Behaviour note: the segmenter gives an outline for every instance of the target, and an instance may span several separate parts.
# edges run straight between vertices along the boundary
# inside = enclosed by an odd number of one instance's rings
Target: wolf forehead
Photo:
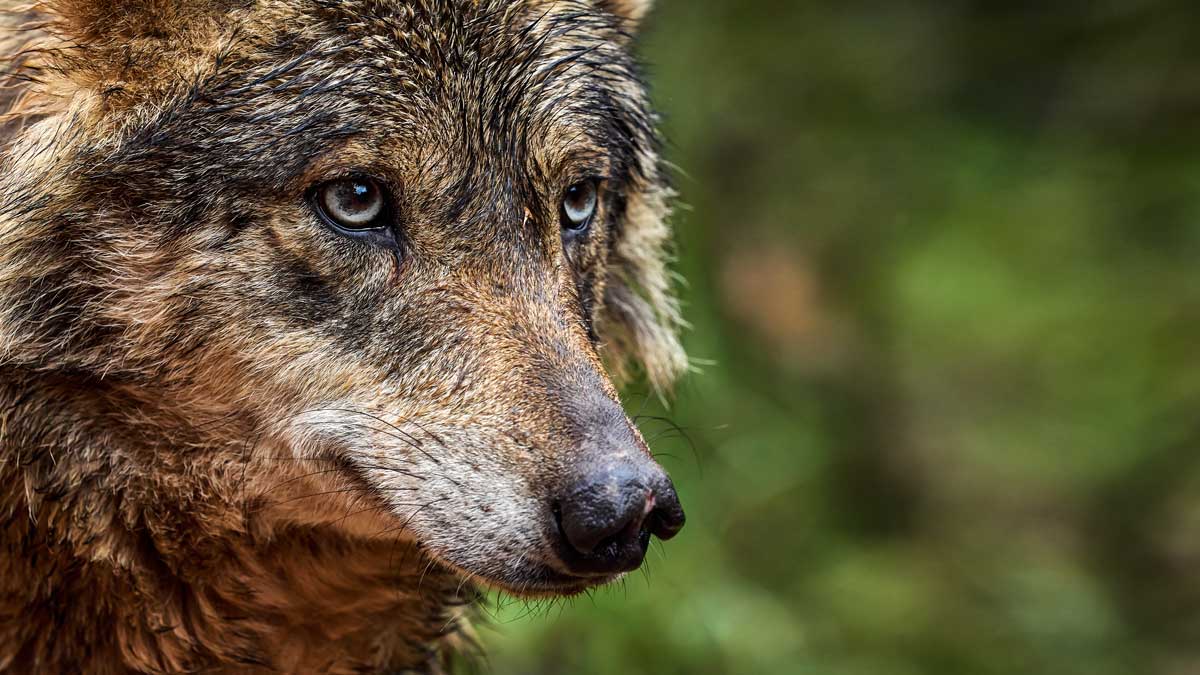
[[[27,86],[0,98],[10,120],[0,182],[0,267],[18,272],[0,276],[0,318],[30,358],[47,350],[82,364],[127,362],[129,374],[160,367],[157,351],[128,351],[126,343],[158,345],[165,306],[194,339],[229,323],[228,310],[250,306],[241,299],[209,312],[237,287],[242,296],[258,289],[262,307],[281,295],[271,279],[291,273],[296,298],[323,297],[306,306],[316,320],[341,303],[354,302],[357,317],[374,315],[386,267],[379,256],[309,228],[303,196],[326,181],[358,172],[383,181],[395,198],[396,216],[413,245],[408,269],[436,271],[405,276],[414,298],[464,260],[504,262],[506,252],[523,253],[537,264],[494,269],[577,272],[583,312],[605,344],[605,359],[620,380],[643,368],[656,389],[665,390],[688,365],[676,331],[683,325],[668,268],[670,191],[660,160],[656,122],[629,48],[645,0],[46,0],[30,20],[44,27],[23,37],[27,56],[13,61]],[[608,178],[595,237],[572,248],[566,269],[549,252],[557,247],[560,198],[571,183]],[[245,326],[264,326],[257,314],[243,318]],[[284,249],[298,264],[278,265]]]
[[[136,111],[121,123],[126,141],[115,154],[108,139],[97,139],[97,153],[81,153],[82,164],[130,186],[167,179],[251,190],[285,188],[311,170],[314,159],[353,139],[393,153],[379,162],[400,162],[399,171],[439,180],[441,193],[455,194],[480,175],[502,176],[511,192],[535,193],[532,183],[555,175],[571,157],[588,159],[591,171],[620,180],[654,174],[655,124],[619,17],[595,2],[576,0],[348,1],[262,2],[215,11],[221,3],[209,3],[211,15],[177,17],[158,27],[147,17],[147,37],[95,38],[78,56],[88,77],[98,81],[108,109]],[[166,177],[153,167],[166,164],[174,169]]]

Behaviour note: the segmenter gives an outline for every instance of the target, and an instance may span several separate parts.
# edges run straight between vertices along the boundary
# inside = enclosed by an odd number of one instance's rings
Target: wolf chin
[[[0,46],[7,55],[0,111],[0,671],[61,673],[441,672],[454,651],[470,647],[469,608],[483,587],[532,596],[571,596],[639,567],[651,536],[671,538],[685,522],[675,489],[620,406],[612,378],[644,377],[662,392],[688,365],[676,335],[681,322],[667,267],[669,191],[660,165],[656,121],[629,49],[649,0],[50,0],[3,12]]]

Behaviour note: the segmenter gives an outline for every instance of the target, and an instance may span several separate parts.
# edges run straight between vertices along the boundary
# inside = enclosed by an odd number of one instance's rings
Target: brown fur
[[[620,410],[602,362],[620,374],[640,366],[655,386],[665,389],[686,365],[676,334],[680,320],[665,265],[667,191],[659,168],[652,115],[626,46],[648,3],[637,0],[134,0],[56,0],[32,8],[9,7],[0,44],[9,55],[0,131],[0,531],[0,670],[20,672],[431,672],[470,637],[462,617],[478,583],[531,595],[575,593],[594,582],[561,577],[546,549],[542,504],[597,442],[600,426],[625,428],[635,452],[648,451]],[[312,184],[366,170],[392,187],[402,243],[390,251],[338,237],[316,220],[304,196]],[[557,226],[557,194],[584,173],[606,177],[601,212],[587,240],[567,240]]]

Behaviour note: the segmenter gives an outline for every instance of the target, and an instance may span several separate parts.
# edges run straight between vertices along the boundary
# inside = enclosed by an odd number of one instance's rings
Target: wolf
[[[616,384],[640,377],[664,394],[688,365],[677,334],[683,325],[670,268],[670,190],[654,114],[632,48],[649,0],[50,0],[5,10],[0,44],[6,55],[0,110],[0,671],[30,673],[443,672],[455,652],[473,649],[469,617],[482,588],[528,597],[565,597],[611,581],[640,565],[651,536],[669,540],[685,523],[676,489],[619,403]]]

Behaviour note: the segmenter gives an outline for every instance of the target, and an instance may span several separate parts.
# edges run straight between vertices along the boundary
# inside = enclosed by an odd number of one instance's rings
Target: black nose
[[[666,541],[676,535],[684,525],[685,516],[672,483],[661,469],[647,460],[650,469],[644,466],[618,466],[595,471],[579,482],[556,505],[556,514],[563,541],[562,558],[571,572],[578,574],[608,575],[637,569],[643,559],[652,534]]]

